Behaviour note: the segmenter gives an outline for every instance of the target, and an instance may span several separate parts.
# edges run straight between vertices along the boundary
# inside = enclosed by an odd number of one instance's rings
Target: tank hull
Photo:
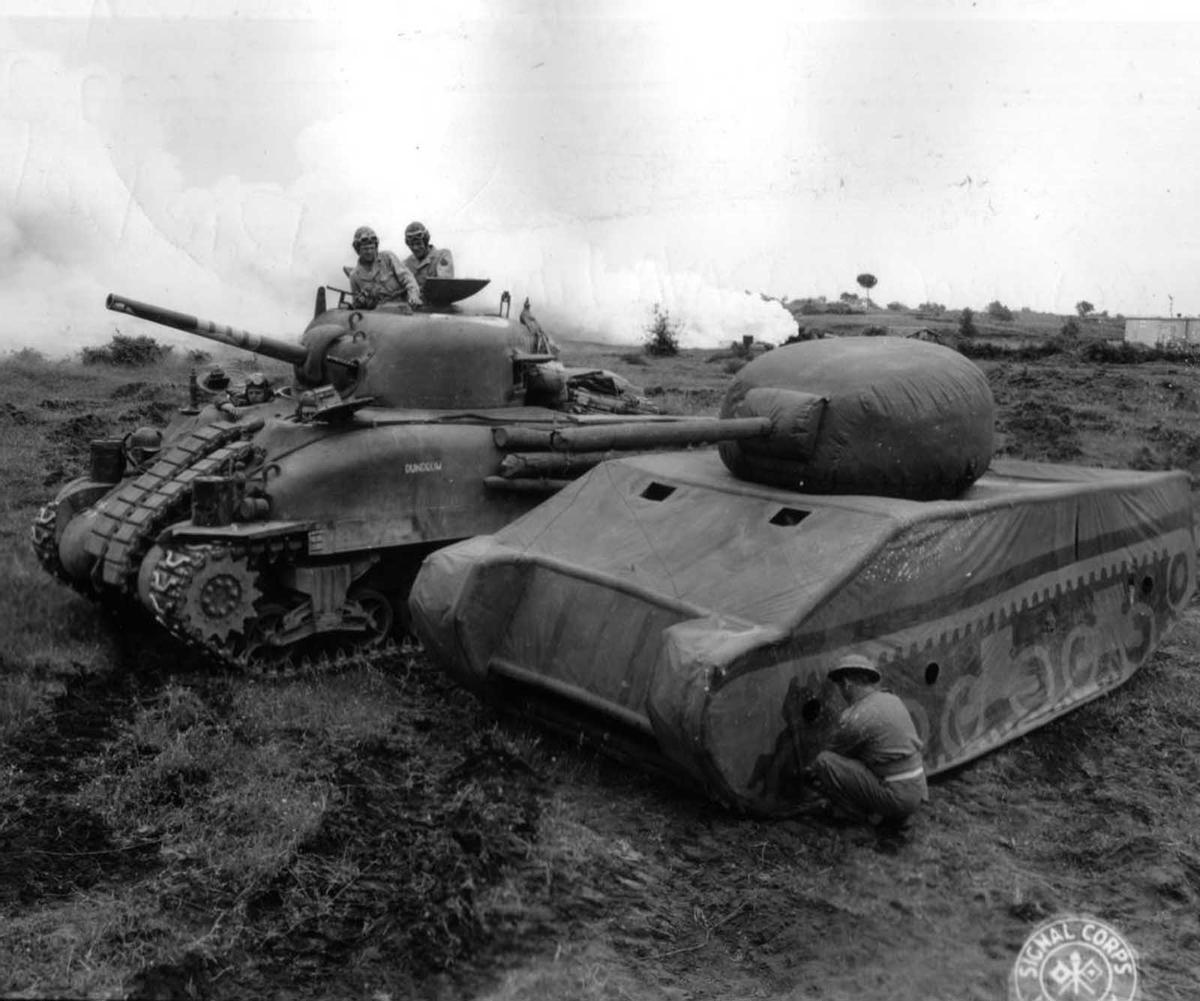
[[[336,421],[300,419],[294,402],[279,400],[255,407],[181,415],[164,433],[160,451],[144,465],[128,468],[117,483],[75,479],[41,510],[32,530],[34,546],[45,568],[83,593],[115,608],[140,604],[168,630],[228,666],[278,671],[300,642],[325,637],[377,645],[406,623],[406,593],[421,561],[433,548],[477,534],[494,532],[539,504],[554,486],[541,479],[512,480],[499,475],[506,453],[496,442],[501,430],[548,435],[552,429],[653,421],[672,424],[672,418],[565,413],[535,406],[454,411],[360,407],[337,410]],[[218,519],[197,517],[197,486],[206,480],[229,493],[229,513]],[[358,596],[365,591],[374,610],[388,606],[386,615],[366,614]]]
[[[960,498],[925,502],[866,496],[805,495],[735,479],[712,454],[675,453],[607,462],[501,532],[446,548],[425,560],[410,599],[415,630],[446,670],[475,691],[561,727],[590,732],[605,746],[698,785],[725,804],[767,816],[794,809],[802,769],[811,762],[842,707],[823,675],[836,657],[852,650],[875,658],[917,722],[930,774],[958,766],[1113,689],[1144,664],[1194,592],[1196,560],[1189,484],[1183,473],[1144,474],[1000,460]]]

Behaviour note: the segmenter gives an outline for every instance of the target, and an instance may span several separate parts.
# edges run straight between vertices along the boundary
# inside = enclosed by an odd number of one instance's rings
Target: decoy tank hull
[[[765,815],[784,815],[794,808],[801,769],[812,760],[842,707],[824,674],[835,658],[852,650],[875,658],[918,724],[929,774],[962,764],[1122,684],[1146,661],[1194,593],[1196,561],[1190,490],[1185,473],[1143,473],[998,460],[958,498],[923,501],[874,496],[805,494],[735,478],[712,451],[625,458],[603,464],[503,530],[441,550],[426,559],[409,600],[417,632],[433,655],[463,684],[505,705],[572,731],[586,731],[611,750],[668,772],[735,808]]]

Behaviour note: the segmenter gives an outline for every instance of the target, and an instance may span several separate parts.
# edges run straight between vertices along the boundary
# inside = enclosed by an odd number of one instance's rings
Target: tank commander
[[[449,249],[433,247],[429,232],[422,222],[413,221],[405,229],[405,242],[411,253],[403,263],[415,277],[422,291],[428,278],[454,278],[453,258]]]
[[[413,275],[392,251],[379,249],[378,237],[373,229],[363,225],[355,231],[351,245],[358,256],[357,266],[343,269],[350,282],[354,308],[369,309],[388,303],[406,302],[411,307],[419,307],[423,302],[419,286]]]
[[[820,791],[827,797],[829,810],[835,817],[869,823],[898,833],[908,828],[915,813],[929,797],[921,753],[923,745],[909,712],[899,697],[882,689],[882,673],[872,660],[858,653],[843,656],[827,674],[847,704],[833,732],[811,766],[811,775]]]

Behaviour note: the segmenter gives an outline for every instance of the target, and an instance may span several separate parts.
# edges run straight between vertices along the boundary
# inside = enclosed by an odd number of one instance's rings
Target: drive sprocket
[[[224,642],[233,633],[244,633],[248,622],[256,617],[255,604],[262,596],[256,571],[252,570],[243,554],[224,549],[214,549],[197,554],[201,565],[193,568],[180,592],[172,613],[188,633],[206,642]]]

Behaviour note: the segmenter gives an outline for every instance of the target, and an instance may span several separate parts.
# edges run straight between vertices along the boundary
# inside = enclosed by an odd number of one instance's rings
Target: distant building
[[[1168,317],[1132,317],[1125,320],[1124,341],[1151,346],[1161,346],[1169,344],[1200,345],[1200,318]]]

